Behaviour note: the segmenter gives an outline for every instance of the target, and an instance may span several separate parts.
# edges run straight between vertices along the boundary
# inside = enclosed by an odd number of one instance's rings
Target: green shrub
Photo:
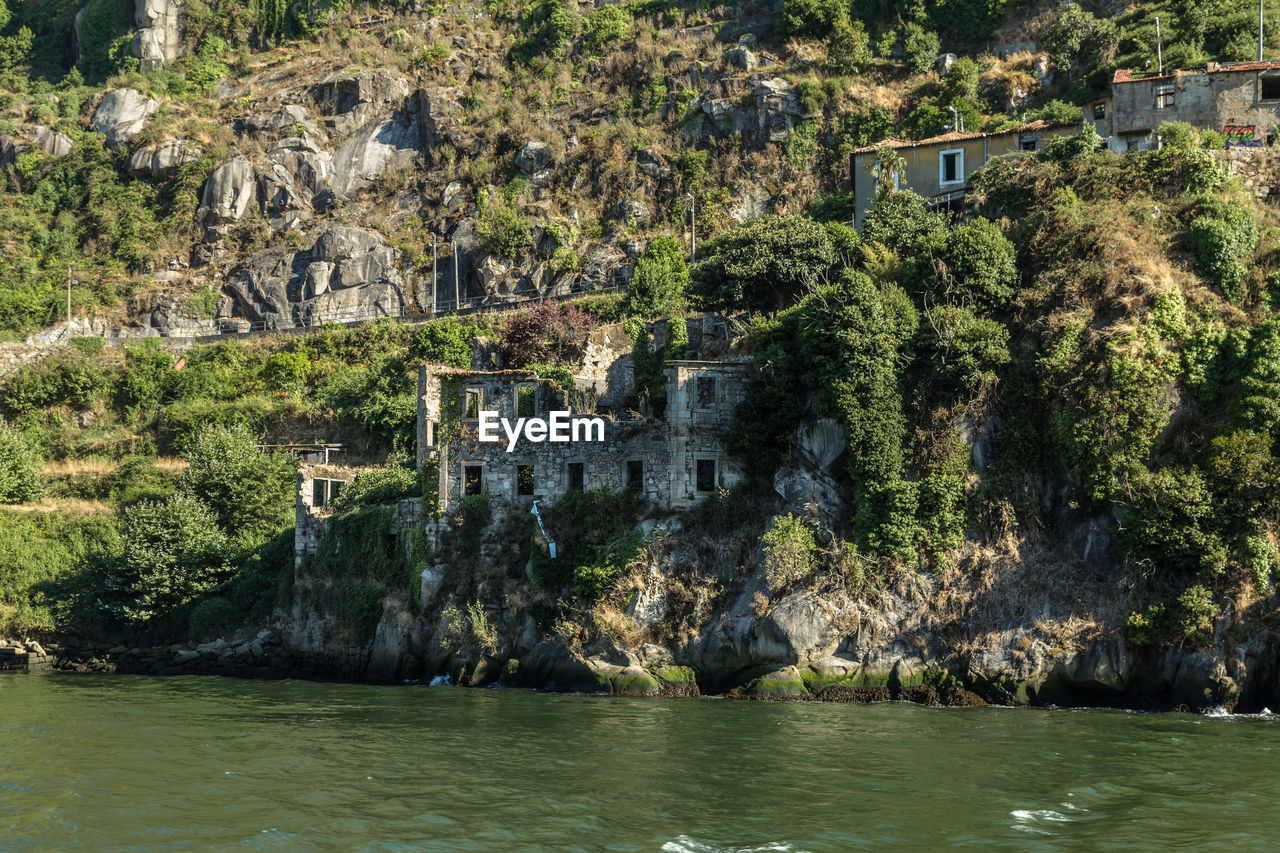
[[[102,352],[105,347],[105,339],[100,337],[76,337],[68,339],[68,343],[86,355],[93,355]]]
[[[1228,206],[1194,219],[1188,228],[1187,244],[1198,260],[1201,272],[1219,287],[1226,298],[1236,304],[1243,304],[1245,283],[1248,273],[1248,266],[1259,241],[1259,232],[1252,211],[1244,206]]]
[[[123,593],[118,605],[120,614],[132,621],[143,621],[169,612],[215,586],[227,576],[227,538],[218,526],[215,514],[194,498],[178,492],[163,502],[142,501],[122,511],[121,530],[124,551],[113,568],[111,587]]]
[[[1194,468],[1168,468],[1145,475],[1136,481],[1130,509],[1121,532],[1121,541],[1128,547],[1131,561],[1163,573],[1185,576],[1215,577],[1226,566],[1226,547],[1216,532],[1216,502],[1201,472]]]
[[[157,466],[153,458],[143,457],[133,457],[124,461],[114,473],[108,497],[112,503],[122,508],[144,500],[155,501],[164,501],[177,490],[177,481],[175,477]]]
[[[36,445],[25,435],[0,419],[0,504],[17,504],[37,500],[41,494],[41,484],[40,475],[42,460]]]
[[[1184,642],[1196,646],[1208,645],[1212,638],[1214,621],[1219,614],[1220,610],[1209,589],[1202,585],[1193,585],[1185,590],[1178,598],[1174,621],[1175,629]]]
[[[905,24],[902,31],[902,38],[905,62],[909,70],[915,73],[925,73],[933,69],[938,59],[940,43],[937,33],[925,29],[916,22]]]
[[[264,453],[257,448],[257,438],[243,426],[225,427],[207,424],[197,432],[185,454],[189,465],[181,481],[182,490],[212,510],[223,529],[242,541],[256,543],[272,536],[292,522],[296,478],[293,463],[286,455]]]
[[[193,607],[189,619],[189,634],[193,640],[206,640],[226,634],[242,624],[246,614],[225,598],[214,596],[201,601]]]
[[[476,233],[483,251],[506,258],[515,258],[524,250],[534,245],[529,221],[518,214],[516,207],[522,185],[521,181],[515,181],[501,193],[480,192],[477,199]]]
[[[409,348],[409,355],[412,360],[443,364],[464,369],[472,367],[472,353],[477,332],[475,327],[460,323],[453,315],[428,322],[416,330]]]
[[[875,206],[867,215],[862,226],[862,238],[868,242],[878,242],[895,252],[901,258],[910,258],[943,236],[946,228],[946,220],[943,214],[930,210],[928,203],[924,198],[908,189],[889,193],[878,199]]]
[[[803,519],[790,513],[777,517],[773,525],[765,534],[762,541],[767,579],[773,589],[778,590],[802,580],[811,573],[814,563],[814,556],[817,548],[813,533]]]
[[[851,21],[847,13],[842,9],[836,16],[825,45],[828,69],[834,74],[851,76],[859,73],[872,59],[865,27],[861,21]]]
[[[997,308],[1006,304],[1013,297],[1018,280],[1015,248],[997,225],[989,220],[978,218],[950,229],[946,234],[943,244],[942,258],[946,267],[946,293],[953,299],[964,302],[975,301],[986,308]]]
[[[1280,431],[1280,320],[1270,320],[1257,326],[1250,337],[1246,359],[1243,366],[1239,368],[1239,393],[1228,409],[1228,419],[1231,424],[1240,428],[1273,435]]]
[[[420,491],[417,472],[410,468],[392,465],[380,468],[364,469],[358,472],[353,480],[342,489],[333,503],[336,510],[345,511],[368,505],[390,503],[416,496]]]
[[[1280,577],[1280,552],[1274,544],[1260,536],[1246,536],[1243,542],[1242,555],[1245,566],[1251,570],[1259,590],[1265,591],[1270,589],[1274,581]]]
[[[1043,35],[1041,47],[1049,52],[1053,65],[1058,71],[1066,73],[1073,71],[1078,66],[1089,68],[1105,65],[1112,59],[1119,40],[1119,33],[1114,23],[1106,18],[1098,18],[1075,3],[1070,3],[1063,7]]]
[[[637,264],[626,294],[626,313],[644,318],[652,318],[682,313],[687,306],[687,292],[691,281],[682,246],[675,238],[663,234],[651,240]]]
[[[301,393],[305,387],[311,372],[311,361],[305,353],[295,352],[277,352],[268,357],[262,371],[262,378],[270,389],[295,393]]]
[[[589,15],[583,29],[583,42],[588,54],[592,56],[601,56],[617,47],[627,44],[633,40],[631,17],[626,8],[620,5],[610,5],[598,8]]]
[[[342,635],[349,640],[357,642],[366,642],[372,639],[384,609],[383,602],[387,591],[379,584],[361,577],[342,576],[333,580],[320,597],[332,612]]]
[[[978,317],[968,307],[944,306],[929,313],[928,340],[926,345],[933,350],[932,365],[939,378],[950,391],[961,392],[970,391],[995,379],[997,369],[1009,362],[1009,331],[996,320]]]
[[[802,216],[768,215],[732,229],[706,244],[704,257],[691,268],[693,289],[714,305],[761,310],[777,310],[785,307],[810,287],[826,279],[837,260],[827,232],[817,223]]]
[[[459,528],[460,551],[463,556],[473,560],[479,556],[481,540],[484,528],[488,525],[491,519],[490,497],[487,491],[477,495],[465,495],[457,503],[456,521]]]

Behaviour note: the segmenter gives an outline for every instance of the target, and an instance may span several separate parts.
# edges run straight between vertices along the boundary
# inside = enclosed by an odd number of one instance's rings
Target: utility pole
[[[1155,17],[1157,44],[1158,68],[1158,73],[1162,74],[1163,70],[1162,55],[1162,45],[1160,23],[1159,15]]]
[[[433,232],[432,251],[433,258],[432,265],[432,276],[430,313],[433,317],[436,314],[438,270],[437,263],[437,237]]]
[[[71,297],[72,275],[72,270],[68,267],[66,284],[67,292],[67,321],[68,329],[70,328],[71,318]]]
[[[1264,29],[1263,0],[1259,0],[1258,13],[1258,45],[1257,60],[1262,62],[1264,51],[1264,38],[1263,40]]]
[[[456,246],[456,241],[451,241],[451,250],[454,278],[455,313],[460,310],[459,268]]]
[[[695,208],[696,202],[695,198],[692,193],[688,193],[687,197],[689,201],[690,221],[690,241],[691,245],[690,256],[690,263],[696,262],[696,212]]]

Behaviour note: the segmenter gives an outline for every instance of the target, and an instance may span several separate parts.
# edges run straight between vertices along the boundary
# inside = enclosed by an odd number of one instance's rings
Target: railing
[[[551,301],[565,301],[597,294],[615,293],[625,289],[625,283],[614,283],[601,288],[555,295],[526,297],[487,303],[480,297],[462,300],[436,300],[434,311],[411,313],[402,309],[398,314],[375,310],[330,313],[314,318],[286,318],[252,321],[242,318],[225,318],[211,321],[218,327],[216,332],[195,327],[188,328],[178,327],[163,337],[172,338],[191,338],[200,341],[254,334],[306,333],[328,324],[347,324],[374,319],[391,318],[407,323],[425,323],[443,316],[511,311],[536,303]],[[183,319],[197,320],[193,314]]]

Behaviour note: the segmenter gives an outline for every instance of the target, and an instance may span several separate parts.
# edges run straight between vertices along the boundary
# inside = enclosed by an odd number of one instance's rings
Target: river
[[[898,703],[866,706],[697,699],[632,699],[438,687],[397,687],[213,678],[4,673],[0,683],[0,851],[58,850],[665,851],[842,851],[866,849],[1123,850],[1174,845],[1190,850],[1274,850],[1280,826],[1280,718],[1011,709],[933,709]]]

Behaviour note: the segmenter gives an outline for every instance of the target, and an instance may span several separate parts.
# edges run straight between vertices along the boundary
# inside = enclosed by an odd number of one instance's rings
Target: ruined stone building
[[[531,505],[534,500],[557,501],[571,490],[634,488],[662,507],[684,508],[722,488],[730,488],[743,478],[743,466],[727,453],[728,433],[734,410],[747,391],[747,362],[673,361],[666,365],[666,404],[663,418],[644,418],[615,409],[596,426],[574,422],[567,432],[580,440],[534,442],[522,435],[513,447],[501,429],[499,441],[480,441],[481,412],[493,412],[513,425],[521,418],[549,419],[553,412],[574,410],[573,421],[586,422],[597,414],[582,408],[583,397],[526,371],[465,371],[424,364],[419,377],[418,465],[437,463],[440,508],[451,508],[464,495],[487,493],[496,504]]]
[[[1261,146],[1271,140],[1280,121],[1280,59],[1231,63],[1209,63],[1204,68],[1143,75],[1123,68],[1114,72],[1111,94],[1084,104],[1084,122],[1092,123],[1111,151],[1139,150],[1154,146],[1154,132],[1165,122],[1181,121],[1200,128],[1211,128],[1225,134],[1228,146]]]

